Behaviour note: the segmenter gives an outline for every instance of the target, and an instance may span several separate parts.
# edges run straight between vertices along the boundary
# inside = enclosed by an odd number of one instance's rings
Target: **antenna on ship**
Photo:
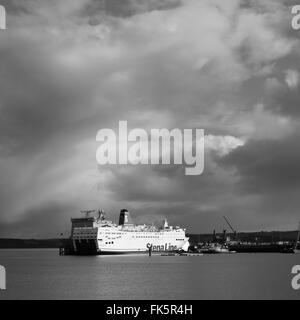
[[[85,214],[85,217],[88,218],[89,218],[89,214],[96,211],[97,210],[81,210],[80,212],[83,214]]]
[[[169,227],[167,219],[164,219],[164,229],[168,229]]]

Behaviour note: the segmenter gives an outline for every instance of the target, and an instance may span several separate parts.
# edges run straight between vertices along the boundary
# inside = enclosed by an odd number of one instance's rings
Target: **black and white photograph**
[[[107,301],[101,313],[109,319],[134,319],[195,314],[197,300],[300,300],[300,0],[0,0],[0,300],[90,300]]]

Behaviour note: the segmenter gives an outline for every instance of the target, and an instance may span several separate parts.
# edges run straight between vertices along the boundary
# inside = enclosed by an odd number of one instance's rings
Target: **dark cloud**
[[[220,160],[220,164],[235,168],[239,177],[239,182],[236,189],[242,192],[246,192],[262,194],[274,193],[279,195],[292,192],[291,191],[300,189],[300,151],[296,146],[300,138],[299,134],[293,136],[289,136],[281,140],[275,140],[249,141],[243,146],[239,147]]]
[[[71,215],[66,214],[74,209],[71,204],[45,203],[42,207],[29,210],[29,211],[24,212],[24,217],[15,223],[0,223],[0,231],[1,237],[11,237],[11,236],[23,238],[23,237],[38,238],[48,238],[55,237],[60,238],[62,232],[67,238],[70,234],[70,223]]]
[[[155,10],[166,10],[170,9],[175,8],[181,4],[181,0],[120,0],[94,0],[89,3],[86,8],[87,12],[91,15],[96,11],[103,10],[108,14],[113,16],[122,17],[129,17],[134,15],[143,13]]]
[[[234,195],[241,198],[251,196],[256,200],[244,207],[240,208],[240,211],[251,210],[250,219],[247,216],[247,220],[255,219],[261,222],[262,226],[266,227],[269,220],[269,226],[275,226],[280,222],[284,228],[299,218],[300,165],[300,153],[296,146],[299,140],[299,133],[277,141],[273,140],[251,141],[247,142],[244,146],[239,147],[219,161],[220,165],[226,168],[230,168],[234,170],[237,181],[234,187]],[[249,223],[253,226],[253,220]]]
[[[224,214],[231,216],[240,229],[293,227],[299,205],[296,194],[299,188],[297,140],[299,136],[298,34],[290,28],[290,2],[227,0],[186,1],[172,0],[159,1],[115,0],[60,0],[3,1],[8,13],[8,30],[1,32],[0,51],[0,167],[1,233],[10,236],[54,236],[80,209],[102,207],[116,219],[121,207],[129,207],[137,221],[160,221],[166,216],[174,223],[189,226],[192,232],[209,231],[215,225],[222,228],[220,217]],[[130,128],[197,128],[205,129],[206,139],[205,171],[201,176],[185,176],[183,166],[97,166],[95,155],[98,145],[94,139],[98,130],[105,127],[117,130],[119,120],[127,120]]]

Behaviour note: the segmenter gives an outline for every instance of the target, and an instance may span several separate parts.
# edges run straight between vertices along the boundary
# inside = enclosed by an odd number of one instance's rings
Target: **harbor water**
[[[58,256],[58,249],[1,249],[0,254],[0,264],[6,268],[7,279],[6,290],[0,290],[0,299],[155,299],[300,299],[300,290],[294,290],[291,285],[292,277],[291,270],[293,266],[300,263],[300,255],[272,253],[228,254],[223,254],[196,256],[189,256],[131,255],[97,256]]]

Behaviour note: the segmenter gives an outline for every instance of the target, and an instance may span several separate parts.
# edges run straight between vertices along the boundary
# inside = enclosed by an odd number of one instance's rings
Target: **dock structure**
[[[153,245],[149,246],[148,253],[150,258],[152,254],[152,246]]]
[[[75,255],[75,253],[73,247],[68,244],[62,247],[59,247],[59,256],[74,255]]]

